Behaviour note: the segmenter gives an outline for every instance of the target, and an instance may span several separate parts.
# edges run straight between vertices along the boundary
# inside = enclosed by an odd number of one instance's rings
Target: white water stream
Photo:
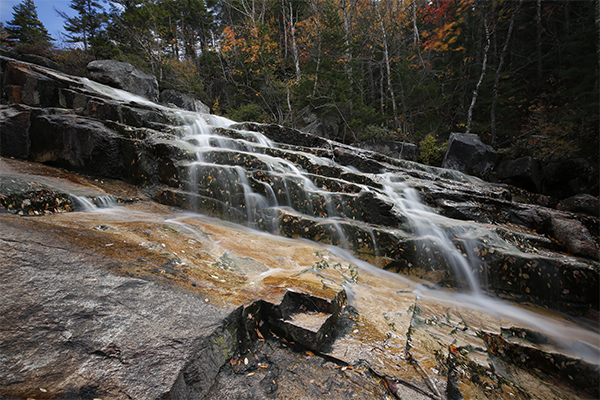
[[[276,231],[276,208],[294,208],[294,198],[302,198],[307,207],[295,210],[301,213],[313,213],[311,199],[315,196],[323,196],[327,201],[327,214],[321,219],[336,228],[339,246],[330,250],[370,273],[383,274],[388,280],[410,281],[418,295],[437,299],[448,304],[458,304],[487,312],[500,317],[506,316],[532,328],[557,337],[564,348],[582,358],[597,364],[600,357],[600,349],[598,345],[598,333],[572,324],[557,321],[482,295],[479,280],[473,273],[472,254],[462,252],[452,240],[460,235],[463,243],[469,243],[470,237],[468,223],[457,226],[455,222],[437,215],[420,201],[418,193],[392,174],[380,174],[377,178],[384,188],[374,194],[393,206],[396,212],[407,217],[412,228],[421,240],[427,240],[430,247],[443,254],[456,275],[467,283],[470,293],[452,293],[441,290],[433,290],[401,275],[386,272],[353,257],[348,251],[344,233],[340,223],[344,217],[333,208],[331,199],[335,194],[316,186],[306,173],[289,161],[266,155],[264,149],[277,147],[272,141],[257,132],[237,131],[242,139],[227,138],[212,132],[215,127],[227,127],[234,123],[228,119],[211,115],[205,115],[159,106],[140,97],[86,80],[86,85],[122,101],[150,105],[186,122],[187,132],[182,139],[189,143],[197,159],[189,165],[191,177],[196,176],[201,168],[227,169],[229,179],[237,179],[243,196],[249,226],[254,227],[253,222],[261,216],[272,219],[269,230]],[[232,150],[262,162],[274,176],[281,176],[283,183],[277,187],[264,183],[265,195],[254,191],[243,168],[226,166],[211,162],[211,153]],[[321,165],[331,165],[333,161],[306,154],[315,163]],[[98,204],[86,204],[89,210],[94,210]],[[302,187],[302,193],[292,192]],[[374,248],[378,246],[372,234]],[[494,238],[494,241],[502,242],[501,238]],[[172,221],[181,226],[184,222]],[[294,181],[295,190],[289,186]],[[474,248],[476,243],[465,246]],[[372,190],[365,186],[363,190]],[[231,183],[222,182],[225,186]],[[83,204],[87,201],[79,199]]]

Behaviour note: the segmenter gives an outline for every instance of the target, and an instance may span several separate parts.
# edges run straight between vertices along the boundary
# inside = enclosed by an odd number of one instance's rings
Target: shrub
[[[447,149],[447,143],[438,144],[438,139],[435,133],[429,133],[419,144],[419,162],[428,165],[441,166],[445,153]]]
[[[248,103],[242,105],[235,109],[229,109],[226,114],[227,117],[235,121],[240,122],[246,121],[259,122],[263,122],[268,119],[266,114],[262,108],[258,105],[254,103]]]

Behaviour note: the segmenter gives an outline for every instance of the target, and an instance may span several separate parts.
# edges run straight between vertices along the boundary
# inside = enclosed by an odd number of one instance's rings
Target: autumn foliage
[[[351,143],[383,130],[387,139],[408,140],[435,148],[446,140],[450,132],[470,130],[497,147],[547,158],[571,154],[597,158],[598,145],[598,27],[594,17],[596,2],[561,0],[250,0],[112,0],[101,12],[106,23],[98,34],[107,39],[100,45],[91,43],[88,58],[120,58],[156,75],[162,86],[191,92],[213,107],[213,112],[302,127],[319,118],[329,125],[327,136]],[[79,52],[76,57],[60,56],[61,60],[85,59]],[[81,3],[99,4],[91,0],[76,0]]]

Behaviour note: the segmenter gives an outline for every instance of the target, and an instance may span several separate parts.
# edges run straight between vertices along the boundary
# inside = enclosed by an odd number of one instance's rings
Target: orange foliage
[[[267,65],[268,61],[278,48],[278,44],[271,36],[268,27],[261,28],[257,26],[251,27],[237,28],[240,33],[236,34],[233,27],[227,26],[223,31],[223,39],[221,45],[221,53],[228,59],[232,61],[240,61],[247,65],[249,71],[255,73],[260,73],[266,69],[270,69],[273,65]]]
[[[464,46],[456,46],[456,43],[462,32],[461,25],[473,0],[461,0],[457,3],[455,0],[450,0],[437,4],[432,2],[423,12],[423,19],[426,23],[438,26],[428,31],[423,31],[421,35],[423,49],[431,51],[461,51],[465,50]]]

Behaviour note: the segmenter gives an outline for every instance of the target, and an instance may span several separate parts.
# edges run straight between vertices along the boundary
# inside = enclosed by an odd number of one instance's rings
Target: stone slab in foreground
[[[189,295],[149,281],[115,275],[102,269],[110,260],[85,250],[79,251],[53,236],[52,231],[45,231],[31,219],[31,230],[23,231],[23,218],[5,215],[1,221],[0,242],[0,325],[2,336],[0,347],[0,398],[72,398],[155,399],[168,396],[176,383],[177,390],[197,391],[198,396],[207,389],[227,356],[208,344],[216,337],[223,337],[222,329],[230,312],[207,303],[201,297]],[[182,381],[181,372],[189,363],[201,355],[204,367],[191,383]],[[231,338],[223,339],[224,348]],[[19,227],[12,224],[18,220]]]

